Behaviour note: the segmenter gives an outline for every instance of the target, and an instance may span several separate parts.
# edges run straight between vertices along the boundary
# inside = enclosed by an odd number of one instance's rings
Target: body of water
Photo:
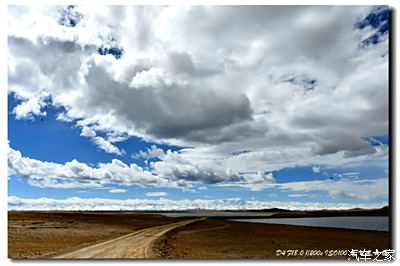
[[[230,219],[231,221],[250,222],[262,223],[277,224],[295,225],[302,226],[325,227],[334,228],[357,229],[367,230],[384,231],[389,231],[389,217],[385,216],[350,216],[346,217],[317,217],[295,218],[283,218],[261,219]]]

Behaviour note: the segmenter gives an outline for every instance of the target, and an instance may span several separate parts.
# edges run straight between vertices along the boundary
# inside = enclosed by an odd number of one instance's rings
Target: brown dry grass
[[[170,232],[155,243],[153,249],[158,258],[167,258],[202,259],[206,258],[217,259],[261,259],[270,258],[272,259],[288,257],[276,257],[276,249],[284,250],[291,249],[305,250],[310,249],[328,250],[369,249],[375,251],[375,249],[388,249],[390,245],[389,240],[389,233],[385,232],[343,229],[337,229],[283,225],[236,222],[229,222],[221,220],[207,219]],[[333,257],[307,257],[309,258],[328,259]],[[294,257],[298,259],[301,257]]]
[[[246,258],[253,259],[276,258],[275,250],[296,249],[318,249],[322,250],[333,249],[372,249],[386,249],[390,248],[389,233],[359,230],[339,229],[251,223],[233,222],[209,218],[174,230],[161,237],[154,243],[153,252],[157,258],[232,259]],[[183,218],[170,218],[158,215],[129,212],[9,212],[8,233],[8,256],[15,259],[30,258],[46,258],[118,237],[136,230],[183,220]]]
[[[47,258],[57,254],[73,250],[120,236],[144,228],[175,222],[181,220],[157,215],[123,212],[16,212],[12,211],[8,213],[8,257],[13,259],[34,258]]]

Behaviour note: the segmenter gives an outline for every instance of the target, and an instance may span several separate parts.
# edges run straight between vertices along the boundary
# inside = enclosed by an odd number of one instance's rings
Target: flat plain
[[[62,254],[129,234],[139,230],[155,226],[163,225],[184,220],[181,218],[170,218],[160,215],[145,214],[132,212],[80,212],[69,211],[65,212],[21,211],[10,211],[8,214],[8,257],[13,259],[36,258],[50,258]]]
[[[276,250],[338,250],[365,249],[376,250],[390,249],[390,232],[331,228],[239,222],[230,221],[224,217],[167,217],[161,214],[133,212],[69,211],[46,212],[42,211],[8,211],[8,257],[12,259],[41,259],[90,258],[99,259],[103,258],[138,259],[142,258],[165,259],[281,259],[292,258],[319,259],[348,258],[348,256],[276,256]],[[290,213],[281,213],[273,216],[288,217]],[[292,215],[298,217],[298,213]]]

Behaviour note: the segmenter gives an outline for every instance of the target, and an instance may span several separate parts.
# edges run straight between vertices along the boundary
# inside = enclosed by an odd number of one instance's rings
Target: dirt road
[[[151,258],[151,245],[153,241],[169,231],[203,219],[205,218],[200,218],[198,219],[189,220],[158,226],[156,226],[140,230],[134,232],[121,237],[97,244],[83,248],[78,250],[54,257],[56,259],[90,259],[97,258],[101,259],[114,258]]]

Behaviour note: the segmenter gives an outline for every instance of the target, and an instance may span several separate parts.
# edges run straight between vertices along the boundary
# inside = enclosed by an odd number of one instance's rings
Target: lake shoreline
[[[323,252],[333,250],[369,249],[375,251],[375,249],[389,249],[391,245],[389,232],[349,229],[329,228],[302,226],[237,222],[220,219],[209,218],[170,232],[154,243],[154,253],[157,254],[157,258],[180,259],[281,259],[331,259],[348,260],[348,256],[299,256],[277,256],[277,250],[319,250]]]
[[[261,218],[245,219],[239,218],[233,219],[229,219],[229,221],[244,222],[256,223],[275,224],[281,224],[299,226],[311,227],[332,228],[375,231],[389,232],[389,216],[331,216],[329,217],[307,217],[275,218],[269,218],[265,219]]]

